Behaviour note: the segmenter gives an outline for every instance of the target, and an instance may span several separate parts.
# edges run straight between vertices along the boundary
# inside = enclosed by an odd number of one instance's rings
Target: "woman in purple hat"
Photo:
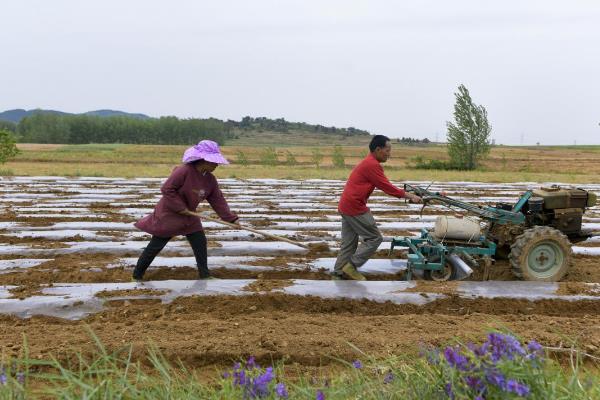
[[[200,279],[211,279],[207,265],[207,242],[200,219],[191,213],[196,210],[199,203],[206,199],[223,221],[235,223],[238,219],[237,215],[231,211],[218,185],[216,178],[212,173],[219,164],[228,164],[227,160],[223,157],[216,142],[209,140],[204,140],[189,148],[185,152],[182,159],[183,165],[174,169],[170,176],[161,187],[162,197],[152,213],[134,224],[137,228],[152,235],[150,242],[142,253],[133,272],[133,279],[141,280],[145,272],[156,256],[174,235],[185,235],[193,250],[197,264]]]

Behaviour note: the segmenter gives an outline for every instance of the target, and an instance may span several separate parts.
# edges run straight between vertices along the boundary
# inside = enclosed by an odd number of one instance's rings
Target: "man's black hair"
[[[386,136],[382,135],[375,135],[372,139],[369,145],[369,148],[371,152],[373,152],[379,147],[383,148],[390,139]]]

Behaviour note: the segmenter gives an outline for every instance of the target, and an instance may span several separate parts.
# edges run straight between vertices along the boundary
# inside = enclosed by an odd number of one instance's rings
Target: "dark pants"
[[[344,265],[349,262],[357,268],[359,268],[369,260],[372,255],[376,252],[383,239],[383,238],[370,211],[356,216],[350,216],[342,214],[342,229],[341,233],[342,241],[341,246],[334,268],[333,274],[341,277]],[[362,238],[362,242],[359,247],[359,238]]]
[[[165,238],[154,236],[152,236],[151,240],[142,253],[133,272],[134,279],[142,279],[145,272],[156,256],[165,246],[171,238]],[[209,276],[209,271],[207,265],[207,243],[205,235],[203,231],[200,231],[185,235],[192,248],[194,253],[200,278],[205,278]]]

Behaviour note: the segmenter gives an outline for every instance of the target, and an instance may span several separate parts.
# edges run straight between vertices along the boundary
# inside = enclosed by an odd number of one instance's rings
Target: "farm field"
[[[498,261],[493,267],[490,281],[482,281],[479,270],[467,281],[443,283],[402,280],[405,267],[402,251],[388,257],[389,239],[394,236],[416,234],[420,229],[431,227],[436,216],[451,212],[433,205],[420,217],[420,207],[375,192],[369,204],[385,237],[377,256],[364,267],[368,282],[330,281],[341,222],[335,208],[344,183],[339,180],[219,179],[230,207],[240,215],[243,224],[305,243],[327,242],[332,251],[317,254],[292,244],[267,240],[257,235],[204,221],[209,243],[209,268],[219,280],[198,282],[191,247],[179,237],[172,240],[150,267],[143,283],[131,282],[131,270],[149,237],[133,228],[132,222],[149,213],[160,196],[161,178],[132,178],[19,176],[0,178],[0,333],[7,355],[19,356],[25,335],[31,358],[65,355],[67,350],[92,351],[88,326],[111,350],[132,342],[136,359],[142,358],[151,342],[171,361],[181,360],[185,365],[210,371],[251,355],[261,362],[284,361],[290,368],[335,370],[338,359],[353,360],[357,349],[376,357],[417,352],[421,343],[439,345],[455,339],[475,340],[491,329],[509,330],[525,339],[535,339],[547,346],[562,347],[566,337],[575,340],[591,355],[600,357],[600,242],[596,238],[574,245],[574,264],[564,281],[556,284],[515,281],[506,262]],[[515,201],[521,191],[538,185],[531,183],[487,183],[463,181],[436,183],[432,190],[444,190],[455,198],[476,202]],[[600,207],[596,206],[584,215],[584,229],[600,230]],[[578,185],[600,195],[600,183]]]
[[[441,145],[419,146],[405,146],[394,142],[391,159],[385,164],[386,173],[392,180],[451,181],[508,182],[514,181],[538,182],[598,183],[600,174],[600,146],[528,147],[495,146],[480,170],[473,171],[411,170],[415,157],[420,156],[426,159],[447,159],[446,147]],[[149,177],[167,177],[173,167],[178,164],[186,146],[105,144],[89,145],[19,144],[22,154],[0,167],[0,175],[29,176],[46,175],[50,176]],[[295,139],[280,136],[274,149],[277,154],[277,165],[266,165],[263,160],[266,146],[248,146],[231,144],[223,147],[224,154],[233,164],[217,170],[218,177],[236,178],[323,179],[346,179],[351,168],[366,155],[367,147],[365,143],[344,142],[341,147],[345,160],[346,168],[333,167],[332,156],[335,142],[320,146],[290,145],[285,143],[295,143]],[[323,157],[319,167],[315,166],[314,155],[317,148]],[[240,163],[240,152],[247,159],[247,163]],[[288,161],[289,153],[295,158],[292,166]]]

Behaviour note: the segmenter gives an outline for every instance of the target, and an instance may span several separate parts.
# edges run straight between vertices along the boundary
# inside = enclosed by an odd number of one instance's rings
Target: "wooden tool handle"
[[[297,246],[308,249],[308,247],[306,244],[291,240],[287,238],[265,232],[254,229],[249,227],[231,223],[215,218],[209,217],[203,214],[192,212],[190,213],[205,220],[217,223],[237,229],[240,229],[252,232],[270,238],[280,241],[284,241]]]

